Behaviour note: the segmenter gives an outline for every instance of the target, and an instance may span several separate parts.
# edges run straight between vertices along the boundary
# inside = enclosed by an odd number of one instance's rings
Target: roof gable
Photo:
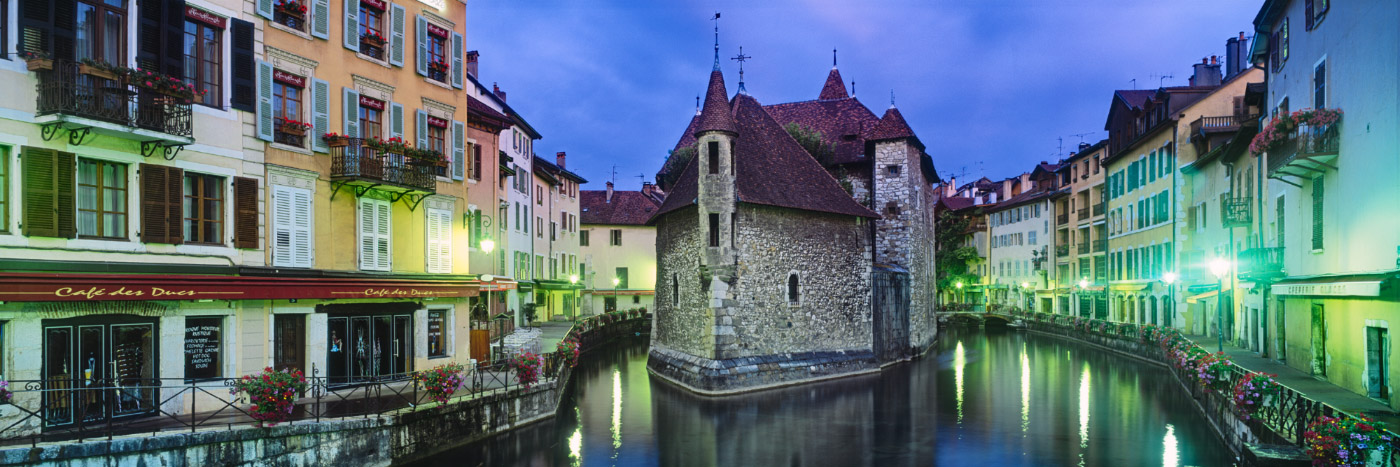
[[[613,225],[644,225],[659,210],[660,205],[650,197],[639,191],[626,191],[614,190],[610,202],[606,191],[600,190],[582,190],[580,194],[580,218],[582,224]]]

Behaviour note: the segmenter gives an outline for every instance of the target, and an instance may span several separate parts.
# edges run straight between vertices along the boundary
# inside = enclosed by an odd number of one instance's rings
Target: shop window
[[[81,237],[125,240],[127,236],[127,165],[113,162],[83,158],[79,160],[78,195],[78,233]]]
[[[213,316],[211,317],[187,317],[185,321],[184,351],[185,357],[185,380],[194,381],[218,378],[222,376],[223,316]]]
[[[187,81],[196,85],[196,89],[205,92],[203,96],[197,98],[197,103],[216,108],[222,108],[222,54],[221,41],[222,29],[201,21],[190,19],[185,22],[184,52],[184,76]]]
[[[198,243],[218,245],[222,244],[224,204],[223,178],[204,174],[186,173],[184,191],[184,240],[189,243]]]
[[[49,427],[102,422],[111,418],[154,413],[157,392],[150,388],[159,386],[155,337],[156,325],[154,320],[111,315],[110,316],[44,321],[42,360],[44,395],[43,415]]]
[[[446,357],[448,344],[447,337],[447,332],[450,328],[447,322],[447,312],[439,310],[429,310],[427,317],[427,326],[428,358]]]

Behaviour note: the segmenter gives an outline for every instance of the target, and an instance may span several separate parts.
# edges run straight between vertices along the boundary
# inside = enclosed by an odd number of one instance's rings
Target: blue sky
[[[1252,36],[1252,20],[1261,2],[1228,0],[1001,0],[847,1],[803,0],[727,1],[471,0],[468,5],[468,49],[481,51],[479,78],[485,84],[498,83],[512,105],[545,137],[536,144],[536,154],[547,157],[566,150],[569,168],[591,181],[584,189],[599,189],[615,172],[618,189],[636,189],[651,179],[695,111],[695,96],[704,91],[713,61],[713,13],[719,10],[722,65],[731,96],[738,85],[738,65],[732,60],[741,45],[752,58],[745,66],[746,89],[763,104],[815,99],[830,69],[833,48],[838,49],[840,71],[848,85],[855,80],[857,97],[878,115],[889,105],[890,95],[927,148],[943,178],[1005,177],[1028,171],[1035,162],[1057,159],[1061,137],[1066,154],[1081,141],[1094,142],[1107,136],[1103,129],[1112,90],[1188,84],[1192,64],[1209,55],[1225,55],[1225,41],[1243,31]]]

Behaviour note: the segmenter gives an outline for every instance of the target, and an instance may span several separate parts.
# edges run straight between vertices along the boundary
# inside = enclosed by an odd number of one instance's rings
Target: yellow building
[[[537,156],[532,161],[536,198],[533,207],[536,225],[534,290],[537,320],[559,320],[572,319],[578,316],[579,292],[585,285],[579,276],[579,187],[588,180],[566,169],[566,153],[558,151],[554,163]]]
[[[1107,317],[1107,304],[1105,291],[1107,275],[1106,260],[1107,239],[1106,204],[1104,186],[1107,170],[1101,165],[1106,155],[1107,139],[1094,144],[1081,143],[1076,151],[1060,164],[1057,173],[1062,179],[1062,194],[1055,201],[1055,236],[1056,282],[1053,287],[1056,313],[1103,319]]]
[[[652,184],[644,184],[641,191],[614,191],[612,182],[606,182],[606,190],[582,191],[581,196],[581,215],[582,228],[580,232],[582,281],[585,285],[583,309],[584,314],[596,314],[609,311],[639,309],[653,310],[656,268],[656,226],[646,224],[659,207],[664,195]]]

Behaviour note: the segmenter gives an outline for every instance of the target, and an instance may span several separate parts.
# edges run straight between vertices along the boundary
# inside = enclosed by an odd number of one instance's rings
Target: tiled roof
[[[476,117],[471,120],[484,124],[506,128],[512,124],[512,119],[473,97],[467,95],[469,117]]]
[[[765,110],[781,125],[793,123],[808,127],[821,133],[824,141],[832,145],[834,152],[834,164],[842,164],[864,161],[865,143],[864,134],[867,129],[873,128],[880,119],[854,97],[839,99],[806,101],[765,106]]]
[[[737,129],[735,156],[736,162],[736,190],[739,202],[873,218],[879,215],[856,202],[824,168],[811,157],[752,96],[739,95],[734,98],[732,117]],[[664,201],[657,215],[668,213],[696,203],[698,166],[692,158]]]
[[[582,184],[587,182],[587,180],[578,175],[563,168],[538,156],[533,156],[533,166],[537,169],[534,171],[546,173],[555,177],[571,179],[577,183]]]
[[[1030,190],[1022,193],[996,204],[984,207],[987,212],[998,212],[1010,208],[1019,206],[1039,199],[1059,193],[1055,190]]]
[[[1156,94],[1156,90],[1118,90],[1114,92],[1117,98],[1123,99],[1126,104],[1131,108],[1137,108],[1142,106],[1146,100],[1150,99]]]
[[[619,225],[644,225],[658,210],[660,205],[650,197],[640,191],[614,191],[610,203],[607,198],[607,192],[602,190],[585,190],[580,192],[580,216],[582,224]]]
[[[696,141],[695,135],[698,124],[700,120],[700,115],[698,112],[691,120],[677,143],[673,149],[673,151],[693,145]]]
[[[844,85],[844,82],[837,68],[833,67],[830,72],[817,100],[827,100],[842,99],[850,97]]]
[[[732,133],[736,132],[734,118],[729,111],[731,107],[725,97],[727,93],[722,74],[719,69],[714,69],[711,74],[708,87],[697,127],[694,131],[695,135],[707,131],[723,131]]]
[[[891,139],[910,138],[917,140],[917,138],[897,108],[891,106],[886,111],[877,124],[872,127],[866,138],[868,140],[875,141]]]
[[[971,207],[975,205],[975,200],[969,197],[955,196],[948,197],[940,197],[937,202],[944,208],[951,211],[955,211]]]

